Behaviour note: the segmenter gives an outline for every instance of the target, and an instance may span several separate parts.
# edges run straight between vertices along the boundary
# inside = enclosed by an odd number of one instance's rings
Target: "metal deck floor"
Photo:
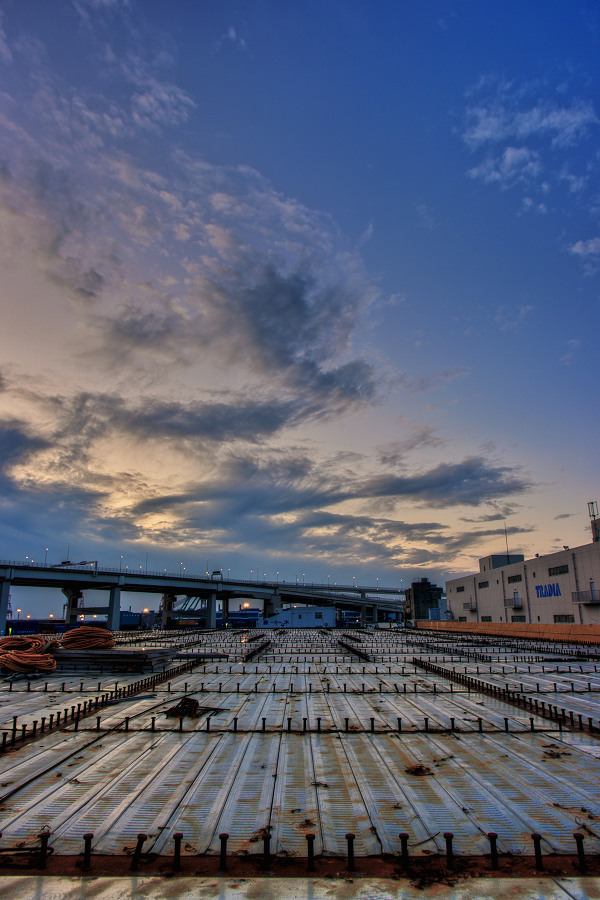
[[[560,698],[599,721],[600,678],[594,660],[563,660],[539,661],[540,652],[496,650],[504,662],[466,661],[453,645],[447,655],[393,632],[355,633],[357,647],[373,661],[365,662],[337,645],[339,633],[296,631],[267,635],[272,644],[251,663],[233,661],[241,646],[239,635],[202,635],[202,648],[227,647],[230,660],[205,664],[144,695],[128,697],[101,710],[99,731],[94,715],[19,746],[0,756],[0,825],[3,846],[34,846],[42,829],[50,832],[55,854],[80,854],[84,834],[93,832],[93,852],[115,854],[132,851],[139,833],[147,834],[144,852],[172,853],[174,833],[183,833],[182,855],[219,853],[219,833],[229,834],[229,853],[259,853],[265,828],[271,833],[271,852],[286,856],[306,856],[306,832],[315,833],[315,854],[344,857],[347,832],[354,832],[357,857],[399,852],[399,832],[408,832],[411,855],[444,854],[444,832],[453,832],[455,853],[473,856],[489,853],[488,832],[497,832],[499,852],[532,854],[531,832],[542,833],[544,853],[574,854],[574,830],[586,835],[586,853],[600,853],[600,741],[598,733],[564,729],[540,716],[530,717],[514,706],[414,668],[413,657],[474,674],[483,681],[516,684],[548,700],[560,678]],[[8,729],[14,715],[28,724],[51,711],[68,708],[138,676],[45,677],[32,683],[0,684],[0,728]],[[185,696],[196,699],[205,711],[196,719],[168,719],[163,713]]]

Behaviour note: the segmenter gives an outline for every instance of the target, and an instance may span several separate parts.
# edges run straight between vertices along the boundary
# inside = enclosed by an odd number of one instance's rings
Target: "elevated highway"
[[[364,620],[367,607],[371,606],[373,621],[377,620],[378,611],[399,612],[402,607],[404,591],[395,588],[349,585],[300,584],[282,581],[253,581],[162,572],[148,572],[98,567],[97,563],[62,564],[58,565],[0,561],[0,635],[5,631],[11,587],[50,588],[61,590],[67,599],[67,622],[74,623],[81,612],[80,601],[84,592],[100,591],[109,596],[104,605],[91,605],[88,598],[85,605],[85,614],[106,614],[109,629],[119,630],[121,591],[158,594],[163,596],[163,619],[179,614],[198,615],[199,609],[203,611],[207,627],[216,627],[217,599],[222,603],[223,619],[227,619],[229,603],[232,599],[248,598],[261,601],[264,615],[271,615],[287,603],[330,606],[342,609],[359,609]],[[177,598],[182,596],[186,599],[177,608]]]

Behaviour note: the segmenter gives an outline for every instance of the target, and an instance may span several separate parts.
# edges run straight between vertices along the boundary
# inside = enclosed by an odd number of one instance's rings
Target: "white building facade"
[[[446,584],[448,608],[454,621],[475,622],[492,622],[600,624],[600,541],[596,540],[592,543],[525,560],[523,556],[497,554],[480,559],[480,569],[478,573],[450,580]]]
[[[316,628],[321,627],[332,628],[336,627],[336,611],[334,607],[293,606],[282,609],[270,617],[259,617],[256,628]]]

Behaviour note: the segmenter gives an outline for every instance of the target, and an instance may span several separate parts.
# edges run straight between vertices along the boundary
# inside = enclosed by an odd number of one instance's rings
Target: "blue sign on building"
[[[561,592],[560,587],[558,583],[553,583],[555,584],[539,585],[535,586],[537,597],[546,597],[561,596]]]

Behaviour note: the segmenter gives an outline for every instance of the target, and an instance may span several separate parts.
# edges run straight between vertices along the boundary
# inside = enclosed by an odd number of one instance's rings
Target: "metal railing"
[[[590,605],[593,604],[600,604],[600,592],[593,590],[589,590],[572,592],[572,602],[574,603]]]

